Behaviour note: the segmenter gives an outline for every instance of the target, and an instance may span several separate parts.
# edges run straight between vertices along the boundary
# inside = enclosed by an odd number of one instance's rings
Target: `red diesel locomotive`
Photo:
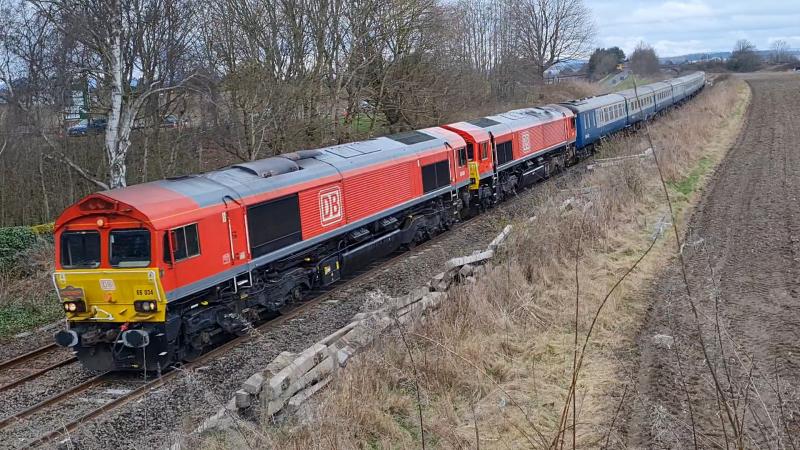
[[[421,242],[442,231],[464,216],[495,204],[520,187],[547,177],[554,171],[576,160],[574,114],[564,106],[521,109],[483,118],[315,150],[306,150],[239,164],[208,173],[168,179],[92,194],[67,209],[56,222],[57,269],[53,279],[67,315],[68,328],[56,334],[58,344],[71,347],[86,367],[98,370],[159,370],[177,362],[190,359],[234,335],[243,334],[251,322],[274,314],[287,304],[302,299],[305,292],[336,282],[342,275],[402,247]]]

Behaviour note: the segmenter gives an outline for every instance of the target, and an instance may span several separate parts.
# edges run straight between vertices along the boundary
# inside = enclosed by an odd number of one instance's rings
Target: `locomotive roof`
[[[169,227],[184,214],[191,213],[202,207],[224,204],[228,202],[243,202],[248,197],[282,191],[291,192],[292,187],[317,180],[321,183],[327,179],[332,182],[340,178],[340,173],[371,165],[441,149],[447,144],[455,148],[464,146],[464,140],[455,133],[438,127],[334,146],[316,150],[301,151],[250,162],[241,163],[206,173],[160,180],[102,192],[98,194],[132,206],[149,218],[156,227]]]
[[[468,121],[455,123],[448,125],[454,128],[473,133],[480,134],[480,130],[491,133],[496,136],[560,119],[573,115],[572,111],[562,106],[553,104],[541,107],[533,107],[513,110]]]
[[[448,145],[454,148],[465,146],[464,140],[456,133],[437,127],[414,131],[408,131],[361,141],[323,148],[315,158],[330,165],[340,171],[345,171],[394,160],[441,149]]]

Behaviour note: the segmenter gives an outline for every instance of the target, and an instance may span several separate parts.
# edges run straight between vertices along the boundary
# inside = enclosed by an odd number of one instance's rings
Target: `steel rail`
[[[82,392],[104,381],[107,376],[110,372],[98,375],[75,386],[60,392],[36,404],[29,407],[24,410],[6,417],[0,420],[0,429],[3,429],[13,422],[21,420],[30,416],[45,408],[61,401],[66,398]]]
[[[0,386],[0,392],[3,392],[13,388],[19,385],[35,379],[57,368],[76,362],[77,358],[75,356],[68,358],[41,369],[10,382],[4,385]]]
[[[51,350],[58,348],[58,347],[55,343],[51,343],[37,349],[21,355],[12,358],[1,363],[0,364],[0,370],[3,370],[19,364],[39,355],[50,351]]]

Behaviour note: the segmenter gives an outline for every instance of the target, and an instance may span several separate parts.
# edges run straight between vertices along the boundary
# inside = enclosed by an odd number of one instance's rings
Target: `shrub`
[[[8,271],[14,266],[18,259],[19,255],[32,247],[37,241],[37,235],[31,227],[20,226],[12,227],[0,228],[0,271]]]
[[[51,237],[54,231],[54,222],[38,225],[34,225],[30,227],[34,234],[38,236],[45,237]]]

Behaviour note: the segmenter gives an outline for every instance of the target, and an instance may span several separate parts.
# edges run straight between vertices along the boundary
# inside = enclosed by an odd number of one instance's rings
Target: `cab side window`
[[[486,160],[488,157],[488,143],[482,143],[481,146],[481,160]]]
[[[458,166],[461,167],[465,166],[467,163],[467,153],[465,148],[461,148],[457,150],[458,158]]]
[[[168,263],[173,260],[177,262],[200,254],[200,250],[197,223],[192,224],[170,230],[164,234],[164,261]],[[170,237],[171,236],[172,245],[170,249]]]

